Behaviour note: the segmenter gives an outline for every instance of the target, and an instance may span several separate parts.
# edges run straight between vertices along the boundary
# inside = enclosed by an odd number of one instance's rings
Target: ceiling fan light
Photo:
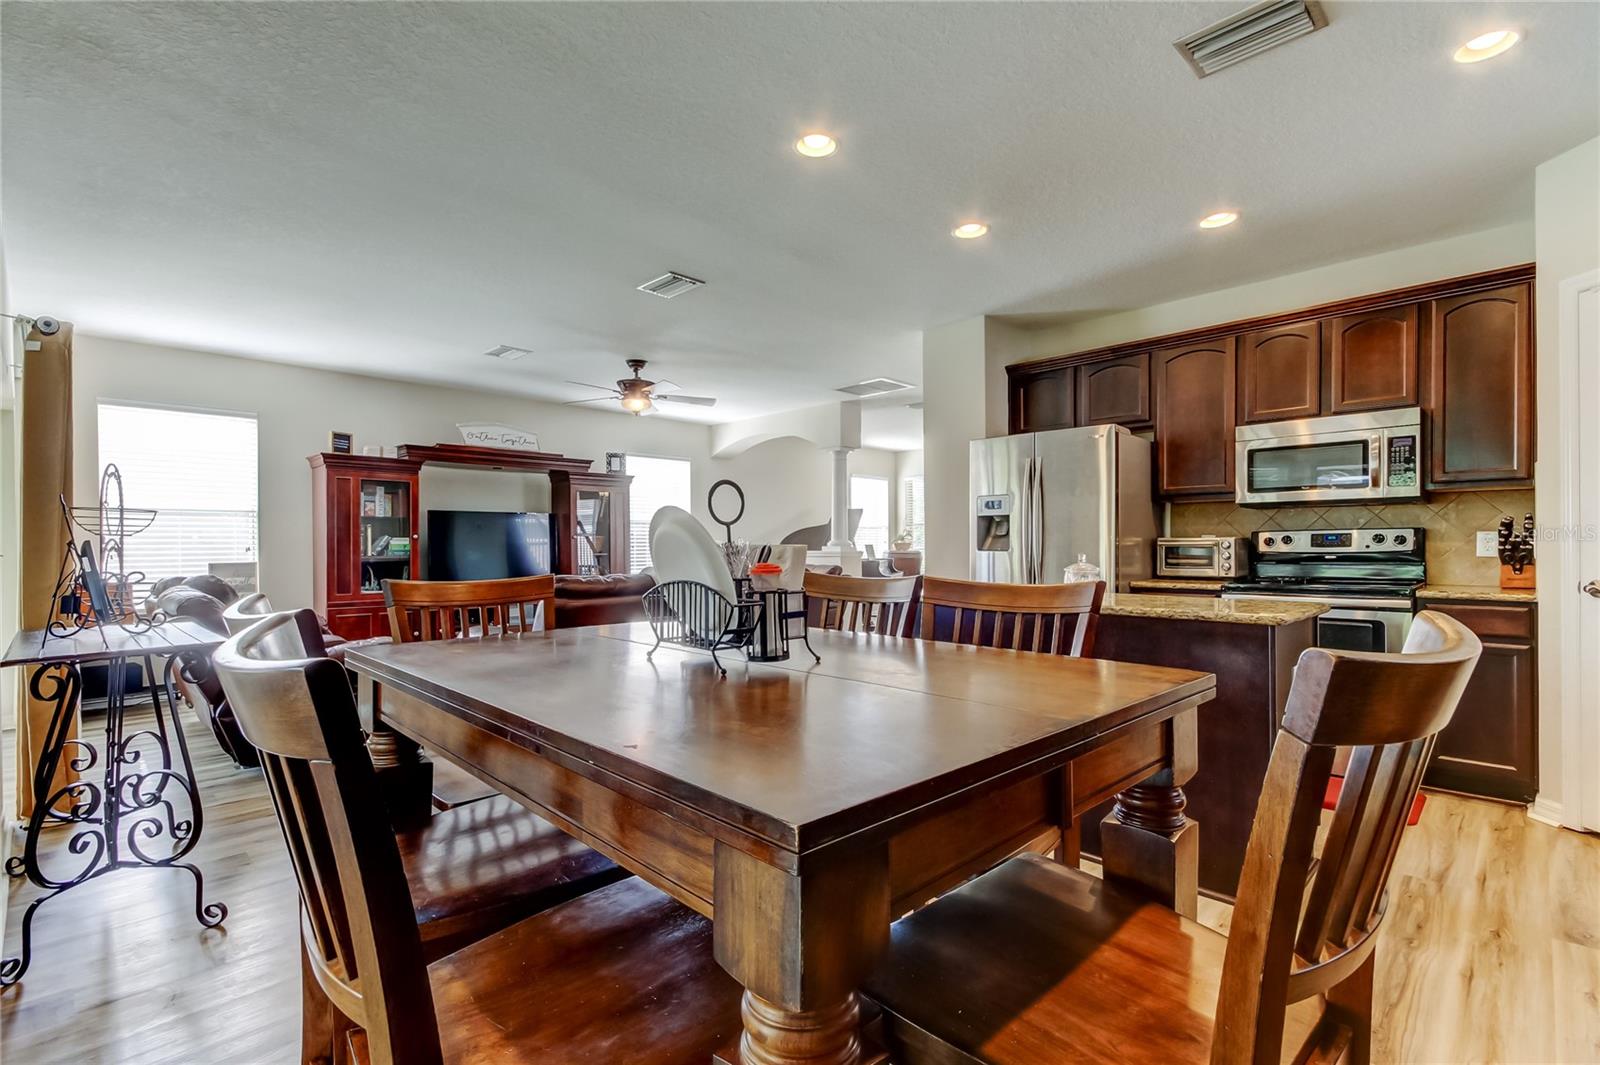
[[[624,409],[636,414],[641,413],[651,408],[652,404],[650,396],[642,394],[627,395],[621,400],[621,404]]]

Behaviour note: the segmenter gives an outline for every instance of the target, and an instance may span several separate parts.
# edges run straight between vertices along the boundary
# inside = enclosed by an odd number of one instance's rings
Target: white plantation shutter
[[[254,416],[215,414],[183,410],[101,403],[98,409],[99,465],[116,464],[121,474],[128,508],[155,508],[159,513],[149,529],[129,537],[124,545],[125,567],[131,572],[142,572],[146,583],[170,576],[189,576],[206,573],[211,563],[256,563],[258,555],[257,425]]]
[[[901,506],[902,526],[910,530],[914,549],[920,551],[925,547],[925,513],[924,480],[922,476],[906,477],[902,482],[902,502]]]
[[[628,454],[625,459],[626,472],[633,477],[629,493],[629,555],[631,572],[638,573],[652,564],[649,548],[649,525],[656,511],[664,506],[676,506],[688,511],[691,507],[690,460],[663,458]]]
[[[889,481],[884,478],[864,476],[851,476],[850,481],[850,505],[852,509],[861,509],[862,515],[854,541],[856,547],[864,553],[868,545],[873,546],[877,557],[882,558],[887,555],[889,540]]]

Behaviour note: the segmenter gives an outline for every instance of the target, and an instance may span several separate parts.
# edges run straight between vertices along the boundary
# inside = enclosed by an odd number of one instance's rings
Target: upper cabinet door
[[[1010,416],[1010,430],[1015,433],[1074,427],[1073,367],[1066,367],[1043,371],[1014,374],[1011,379]]]
[[[1080,365],[1076,368],[1077,378],[1076,421],[1079,426],[1117,424],[1132,429],[1147,428],[1152,422],[1149,352]]]
[[[1155,420],[1160,492],[1169,495],[1232,495],[1235,484],[1234,468],[1236,413],[1236,337],[1167,349],[1154,354],[1156,411]]]
[[[1524,283],[1478,293],[1429,301],[1426,312],[1426,363],[1425,402],[1431,416],[1430,486],[1527,481],[1532,475],[1534,412],[1530,285]]]
[[[1326,354],[1328,414],[1337,414],[1416,405],[1418,401],[1418,305],[1413,304],[1332,318],[1326,322]]]
[[[1261,422],[1312,417],[1321,413],[1321,330],[1317,321],[1305,321],[1245,334],[1240,338],[1240,403],[1242,419],[1246,422]]]

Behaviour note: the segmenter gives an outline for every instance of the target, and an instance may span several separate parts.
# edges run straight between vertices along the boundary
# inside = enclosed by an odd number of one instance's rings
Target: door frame
[[[1600,494],[1600,425],[1583,411],[1585,396],[1600,397],[1600,269],[1563,280],[1558,289],[1560,435],[1545,446],[1573,443],[1562,448],[1564,472],[1557,485],[1563,529],[1555,546],[1557,565],[1553,580],[1540,582],[1541,615],[1555,620],[1554,639],[1559,656],[1561,795],[1539,795],[1533,815],[1576,829],[1600,832],[1600,775],[1592,771],[1600,762],[1600,691],[1585,681],[1583,648],[1600,645],[1600,603],[1590,603],[1579,589],[1586,579],[1600,579],[1600,568],[1591,554],[1593,573],[1586,573],[1584,554],[1600,550],[1600,546],[1584,542],[1598,531],[1583,527],[1585,501],[1590,511],[1600,510],[1600,499],[1585,499],[1588,493]],[[1595,292],[1595,319],[1587,333],[1581,329],[1584,296]],[[1580,350],[1585,338],[1594,350]]]

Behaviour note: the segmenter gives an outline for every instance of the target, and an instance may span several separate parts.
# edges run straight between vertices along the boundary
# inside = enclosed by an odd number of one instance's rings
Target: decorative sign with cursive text
[[[458,423],[457,427],[461,434],[464,443],[470,445],[533,452],[540,450],[537,436],[533,433],[514,428],[500,423]]]

